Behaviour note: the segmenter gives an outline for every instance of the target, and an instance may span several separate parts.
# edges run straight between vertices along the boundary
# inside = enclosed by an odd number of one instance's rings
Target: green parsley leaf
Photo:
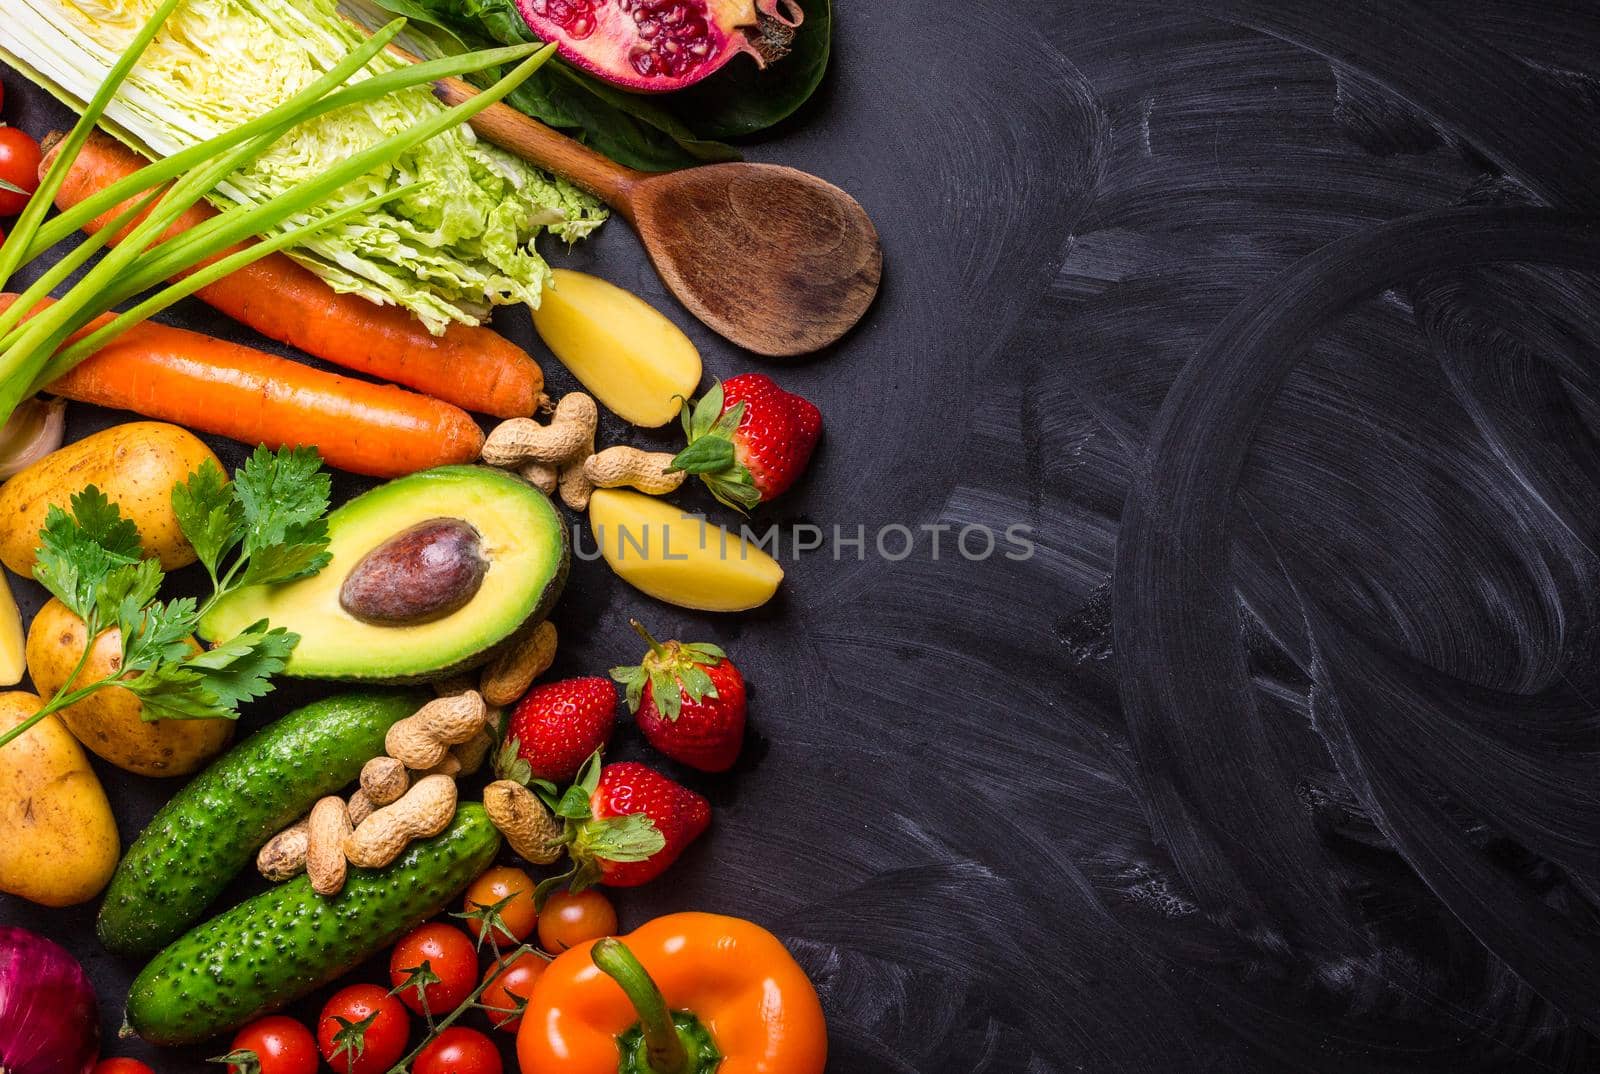
[[[309,523],[292,526],[284,533],[284,542],[256,549],[251,553],[239,586],[278,584],[318,573],[332,560],[327,550],[328,534],[326,519],[318,519]]]
[[[133,623],[123,626],[123,667],[127,672],[144,671],[158,664],[181,662],[192,653],[191,636],[197,625],[196,601],[192,598],[179,598],[164,604],[157,603],[141,609]]]
[[[119,507],[110,501],[96,486],[89,485],[71,498],[72,512],[78,527],[89,541],[99,545],[113,555],[131,561],[141,557],[142,551],[138,529],[133,521],[122,517]]]
[[[280,628],[269,629],[262,620],[214,649],[193,654],[180,663],[171,662],[151,664],[138,677],[120,684],[141,698],[145,720],[170,719],[238,718],[238,705],[261,696],[273,689],[270,677],[282,670],[299,636]]]
[[[141,553],[138,531],[131,521],[122,519],[119,510],[95,487],[90,485],[72,498],[72,514],[55,505],[49,506],[33,573],[35,578],[77,616],[98,630],[98,591],[108,575],[120,567],[138,563]]]
[[[130,637],[139,626],[142,611],[156,596],[165,578],[157,560],[150,559],[131,564],[124,564],[111,570],[96,588],[94,596],[96,620],[104,627],[115,626],[122,634],[125,664]]]
[[[315,530],[305,528],[321,519],[328,510],[332,479],[322,467],[320,456],[314,448],[282,448],[275,454],[262,445],[236,474],[234,486],[242,507],[245,526],[244,555],[251,556],[274,545],[304,543],[315,539]],[[324,527],[321,540],[327,540]]]
[[[221,560],[244,539],[244,515],[243,508],[225,474],[212,460],[207,459],[184,482],[174,486],[171,496],[173,508],[181,529],[193,547],[215,586],[218,580]]]

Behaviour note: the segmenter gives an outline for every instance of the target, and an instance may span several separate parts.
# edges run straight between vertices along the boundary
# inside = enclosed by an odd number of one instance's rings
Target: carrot
[[[124,410],[252,444],[315,446],[332,467],[374,477],[394,477],[444,464],[470,462],[479,456],[484,434],[468,413],[451,404],[389,385],[377,385],[318,370],[224,340],[147,321],[126,331],[48,387],[49,391],[73,400]],[[0,293],[0,310],[6,309],[17,296]],[[107,313],[82,331],[91,331],[113,318]]]
[[[454,323],[438,338],[402,307],[377,305],[355,294],[339,294],[312,272],[285,254],[274,253],[197,291],[199,297],[213,307],[269,337],[348,369],[408,386],[464,408],[501,417],[529,416],[536,410],[543,387],[542,369],[522,349],[490,329]],[[97,131],[81,149],[55,199],[59,208],[67,209],[145,164],[137,154]],[[166,233],[167,239],[217,214],[202,202],[183,214]],[[85,230],[94,231],[128,206],[126,202],[95,219]],[[41,164],[41,173],[53,160],[53,151]],[[220,251],[213,261],[233,251]]]

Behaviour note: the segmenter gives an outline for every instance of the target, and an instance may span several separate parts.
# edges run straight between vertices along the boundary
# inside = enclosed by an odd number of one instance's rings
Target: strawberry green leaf
[[[609,674],[615,682],[625,687],[625,698],[630,712],[636,714],[641,706],[643,688],[647,679],[647,673],[643,667],[637,665],[613,667]]]
[[[717,473],[736,465],[734,446],[730,440],[715,436],[706,436],[694,441],[674,457],[668,468],[670,472],[682,471],[693,474]]]
[[[668,669],[658,669],[651,674],[650,681],[653,703],[658,712],[667,720],[675,722],[681,713],[681,696],[677,677]]]
[[[689,665],[683,669],[680,676],[682,687],[692,702],[698,702],[707,697],[715,698],[719,696],[715,684],[707,672],[700,665]]]
[[[740,511],[749,511],[760,504],[762,497],[748,469],[740,465],[737,469],[718,473],[701,475],[702,479],[717,500],[727,506]]]
[[[591,858],[619,863],[646,861],[665,848],[666,840],[651,818],[643,814],[629,814],[588,822],[575,842],[575,853],[582,858]]]

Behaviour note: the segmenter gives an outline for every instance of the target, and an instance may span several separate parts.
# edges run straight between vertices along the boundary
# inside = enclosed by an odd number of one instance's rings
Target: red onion
[[[99,1029],[95,995],[86,974],[71,954],[53,942],[21,928],[0,925],[0,1074],[88,1074],[98,1059]]]

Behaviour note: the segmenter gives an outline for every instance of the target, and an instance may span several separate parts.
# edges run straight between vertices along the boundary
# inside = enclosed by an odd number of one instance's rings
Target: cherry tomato
[[[249,1051],[255,1054],[259,1063],[260,1074],[315,1074],[319,1065],[317,1045],[310,1031],[300,1023],[285,1016],[270,1016],[252,1022],[239,1031],[232,1043],[232,1051]],[[229,1074],[240,1074],[241,1067],[229,1066]]]
[[[535,983],[548,966],[548,961],[537,953],[527,952],[501,970],[493,961],[486,969],[483,980],[486,986],[478,1002],[490,1010],[486,1012],[494,1028],[508,1032],[516,1032],[522,1021],[521,1009],[518,999],[525,1000],[530,996]]]
[[[509,898],[508,902],[497,911],[504,928],[496,930],[495,942],[502,947],[510,947],[522,942],[533,934],[538,917],[533,898],[535,884],[526,872],[513,867],[496,867],[485,872],[468,890],[465,901],[466,912],[496,905]],[[480,938],[484,930],[481,922],[474,922],[473,935]]]
[[[454,1011],[472,992],[478,982],[478,959],[476,946],[464,931],[446,924],[432,923],[420,926],[401,939],[392,952],[390,963],[391,983],[401,999],[414,1013],[441,1016]],[[407,986],[415,971],[425,964],[438,981],[422,987]]]
[[[557,954],[586,941],[617,934],[618,926],[617,915],[609,900],[598,890],[591,888],[578,893],[558,892],[549,898],[538,920],[538,934],[541,945],[549,952]]]
[[[319,1021],[317,1037],[321,1053],[331,1067],[340,1074],[385,1074],[405,1053],[411,1024],[405,1006],[380,986],[368,984],[348,986],[334,995],[324,1007]],[[347,1023],[360,1024],[370,1017],[374,1018],[364,1032],[364,1050],[353,1060],[354,1049],[343,1051],[337,1038]]]
[[[29,192],[36,190],[39,182],[38,170],[42,157],[40,146],[31,136],[15,127],[0,126],[0,179]],[[20,213],[29,200],[29,196],[6,190],[0,190],[0,216],[14,216]]]
[[[101,1059],[93,1069],[92,1074],[156,1074],[152,1068],[138,1059],[124,1058]]]
[[[445,1030],[421,1052],[414,1067],[415,1074],[502,1074],[502,1063],[497,1047],[486,1035],[475,1030],[461,1027],[452,1027]]]

